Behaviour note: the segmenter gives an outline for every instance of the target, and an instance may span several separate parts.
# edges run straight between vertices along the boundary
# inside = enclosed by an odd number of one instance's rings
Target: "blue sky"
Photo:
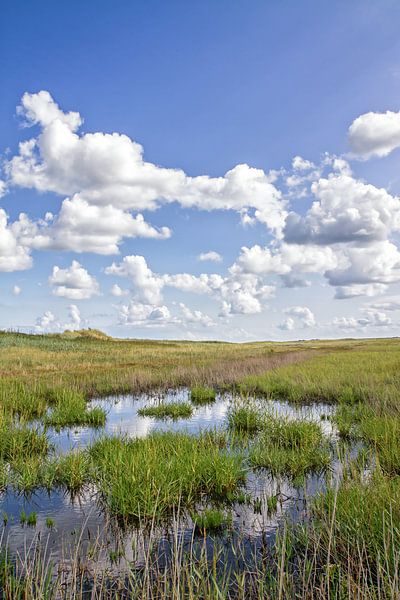
[[[400,227],[400,38],[400,5],[394,1],[221,2],[79,2],[3,3],[0,29],[0,150],[2,157],[0,212],[0,326],[40,332],[92,326],[118,336],[240,340],[399,335],[400,269],[398,234]]]

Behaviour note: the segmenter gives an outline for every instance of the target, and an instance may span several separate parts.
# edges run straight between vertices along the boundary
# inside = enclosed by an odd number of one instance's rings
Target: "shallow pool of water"
[[[103,399],[95,399],[89,402],[88,407],[100,406],[106,410],[107,416],[105,427],[97,429],[86,427],[78,427],[68,428],[58,432],[53,429],[48,430],[50,441],[54,444],[56,451],[65,452],[77,447],[82,448],[87,446],[100,436],[109,435],[126,435],[130,437],[144,437],[155,431],[184,431],[194,435],[205,429],[222,428],[226,426],[228,410],[237,399],[229,394],[218,394],[215,402],[194,408],[192,417],[173,420],[139,416],[138,411],[143,407],[162,403],[190,401],[190,393],[188,389],[167,392],[161,395],[130,395],[111,397]],[[331,434],[333,430],[331,422],[323,417],[331,415],[334,411],[332,405],[322,404],[302,405],[296,406],[284,401],[271,401],[261,400],[260,404],[275,415],[289,418],[314,420],[320,423],[323,430],[326,434]]]
[[[55,558],[60,559],[67,546],[73,548],[79,538],[83,549],[99,536],[113,547],[117,542],[123,546],[125,555],[132,558],[132,542],[140,533],[133,531],[123,532],[110,528],[107,518],[97,504],[95,490],[87,490],[76,499],[58,490],[48,493],[41,491],[26,498],[9,489],[0,496],[0,514],[6,514],[8,519],[2,526],[0,545],[7,544],[11,551],[25,552],[38,535],[45,539],[48,549]],[[131,395],[92,400],[89,406],[103,406],[108,413],[105,427],[97,430],[86,427],[75,427],[60,431],[48,430],[48,434],[56,453],[63,453],[75,448],[84,448],[100,436],[109,435],[125,435],[131,437],[144,437],[155,431],[185,431],[191,434],[196,434],[205,429],[223,428],[227,426],[227,415],[233,403],[237,401],[231,394],[218,395],[214,403],[194,408],[192,417],[174,421],[138,416],[138,409],[158,402],[189,401],[189,390],[185,389],[161,395]],[[262,535],[272,536],[285,515],[297,521],[301,519],[306,506],[306,498],[313,495],[325,485],[324,476],[308,476],[301,488],[296,488],[284,478],[272,478],[264,471],[254,472],[250,471],[244,491],[252,498],[250,503],[232,506],[231,511],[234,531],[254,539]],[[285,401],[258,401],[274,414],[296,419],[300,418],[319,422],[326,435],[335,436],[331,423],[326,417],[333,413],[334,409],[331,405],[317,404],[306,406],[293,406]],[[21,526],[20,517],[22,510],[28,515],[34,511],[38,517],[36,527]],[[182,535],[190,539],[194,533],[190,520],[181,523]],[[276,513],[268,512],[266,499],[275,495],[279,498]],[[49,517],[55,521],[55,529],[49,529],[45,523]]]

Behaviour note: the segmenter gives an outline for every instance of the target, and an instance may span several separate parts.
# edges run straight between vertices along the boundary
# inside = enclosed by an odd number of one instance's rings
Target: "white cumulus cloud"
[[[367,159],[374,156],[379,157],[384,157],[400,146],[400,112],[387,111],[383,113],[369,112],[364,114],[355,119],[349,127],[349,142],[354,153],[361,158]]]
[[[88,299],[95,295],[99,294],[99,285],[96,279],[88,273],[86,269],[80,265],[81,264],[74,260],[69,268],[63,269],[54,265],[52,274],[48,280],[51,287],[53,295],[67,298],[75,300],[81,300]]]

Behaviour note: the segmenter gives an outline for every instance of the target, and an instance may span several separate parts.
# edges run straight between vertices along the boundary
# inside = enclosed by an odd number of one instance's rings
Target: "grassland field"
[[[25,494],[57,488],[74,495],[89,485],[97,488],[103,507],[121,522],[144,528],[173,521],[178,510],[188,515],[206,545],[207,533],[231,527],[230,505],[248,501],[243,487],[249,470],[262,469],[273,477],[285,477],[300,487],[311,473],[326,474],[326,487],[307,505],[307,515],[301,523],[283,524],[267,554],[244,559],[236,547],[237,565],[233,559],[223,570],[222,550],[215,545],[211,558],[208,552],[177,552],[167,572],[150,559],[145,572],[97,580],[86,587],[82,583],[88,576],[78,564],[68,585],[55,575],[54,566],[36,557],[28,562],[9,555],[4,540],[0,552],[0,599],[14,600],[102,598],[241,599],[325,598],[400,599],[400,339],[384,339],[245,343],[117,340],[91,330],[43,336],[0,332],[0,490],[13,489]],[[82,425],[101,429],[108,417],[101,407],[88,407],[89,398],[181,388],[191,388],[188,402],[142,408],[144,415],[175,419],[190,416],[195,408],[215,401],[216,392],[228,391],[238,397],[229,414],[226,429],[192,435],[177,432],[155,433],[139,440],[117,436],[100,438],[89,447],[60,456],[53,454],[46,429],[59,429]],[[338,435],[328,440],[318,423],[290,420],[269,413],[268,405],[276,399],[296,404],[327,403],[336,409],[328,418]],[[340,477],[330,477],[333,463],[340,463]],[[268,497],[268,511],[276,511],[277,497]],[[35,515],[21,515],[22,520],[35,527]]]

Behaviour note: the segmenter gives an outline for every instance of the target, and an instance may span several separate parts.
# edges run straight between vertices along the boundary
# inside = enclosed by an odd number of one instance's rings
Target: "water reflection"
[[[48,494],[42,491],[27,497],[8,489],[0,497],[0,513],[8,515],[1,532],[1,545],[7,544],[12,552],[23,552],[39,536],[45,538],[49,553],[58,560],[65,551],[65,543],[73,553],[79,537],[82,551],[99,536],[111,545],[120,544],[128,560],[139,560],[145,553],[144,533],[140,531],[121,531],[110,529],[107,518],[97,505],[95,490],[89,488],[77,498],[73,498],[57,489]],[[132,395],[91,400],[90,406],[103,406],[107,412],[107,420],[104,428],[97,430],[86,427],[76,427],[59,431],[49,430],[48,434],[57,454],[79,447],[83,448],[102,435],[126,435],[130,437],[144,437],[154,431],[185,431],[191,434],[196,434],[203,430],[226,427],[228,412],[237,399],[228,394],[217,396],[215,402],[195,408],[191,417],[174,421],[138,416],[138,410],[146,405],[162,402],[189,401],[189,391],[185,389],[160,396]],[[302,516],[307,496],[314,494],[325,485],[325,477],[311,476],[306,478],[303,486],[296,488],[286,478],[271,478],[266,471],[249,472],[245,493],[251,498],[247,504],[236,504],[231,507],[235,535],[246,535],[256,540],[260,535],[272,536],[285,514],[296,520]],[[295,419],[306,419],[318,421],[327,435],[334,434],[331,422],[326,417],[333,413],[333,407],[328,405],[293,406],[286,402],[259,400],[260,405],[273,414]],[[22,510],[28,515],[34,511],[38,517],[35,529],[20,524],[20,517]],[[179,523],[180,533],[187,542],[193,538],[193,528],[187,519]],[[267,498],[277,497],[276,511],[268,507]],[[158,533],[160,542],[168,540],[169,533],[160,529]],[[55,529],[49,529],[46,521],[49,517],[55,521]]]

